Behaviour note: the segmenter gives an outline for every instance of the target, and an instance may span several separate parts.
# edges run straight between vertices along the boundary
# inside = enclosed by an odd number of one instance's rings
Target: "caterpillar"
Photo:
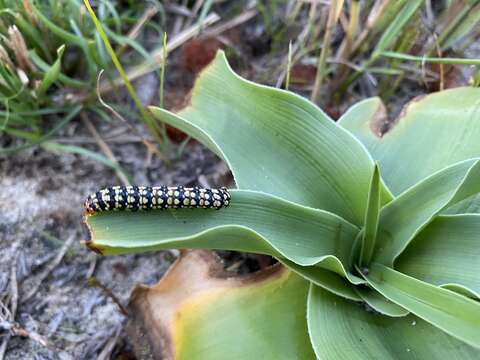
[[[230,201],[230,195],[227,188],[223,187],[216,189],[208,189],[196,187],[189,188],[181,186],[172,187],[162,186],[157,187],[139,186],[113,186],[98,191],[88,196],[84,203],[84,208],[87,214],[92,214],[105,211],[128,210],[135,211],[140,210],[163,209],[192,208],[211,208],[218,209],[228,206]]]

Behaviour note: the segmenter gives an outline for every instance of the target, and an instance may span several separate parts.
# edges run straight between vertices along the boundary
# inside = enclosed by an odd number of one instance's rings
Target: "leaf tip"
[[[104,254],[103,249],[97,245],[91,240],[82,240],[81,243],[88,248],[98,254],[103,256]]]

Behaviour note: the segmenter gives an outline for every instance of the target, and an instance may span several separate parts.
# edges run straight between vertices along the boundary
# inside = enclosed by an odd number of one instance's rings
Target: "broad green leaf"
[[[436,173],[404,192],[381,210],[375,257],[375,261],[392,266],[395,259],[407,246],[412,239],[441,211],[447,207],[460,201],[480,191],[480,163],[476,158],[455,164]]]
[[[308,336],[306,322],[306,303],[308,291],[308,282],[291,272],[287,271],[279,279],[243,288],[229,288],[198,299],[199,301],[188,303],[184,306],[176,325],[180,344],[175,359],[181,360],[202,359],[206,360],[225,359],[298,359],[307,360],[315,358]]]
[[[275,265],[250,274],[240,275],[226,271],[217,256],[207,251],[184,251],[179,258],[160,281],[152,287],[136,286],[129,301],[129,321],[126,329],[127,335],[133,342],[136,356],[145,359],[155,358],[180,360],[249,359],[311,359],[315,358],[308,336],[306,318],[306,306],[309,283],[280,264]]]
[[[364,307],[354,302],[340,298],[316,286],[311,286],[308,301],[308,324],[310,337],[316,354],[319,359],[326,360],[351,359],[360,360],[380,359],[385,360],[420,359],[452,359],[461,360],[478,359],[480,355],[479,351],[465,344],[415,316],[411,315],[405,317],[395,318],[384,316],[365,311]]]
[[[289,92],[256,84],[238,77],[230,68],[222,51],[197,80],[189,106],[177,115],[158,108],[150,108],[154,115],[162,121],[179,128],[206,145],[228,163],[239,188],[256,190],[272,194],[303,205],[330,211],[357,225],[363,224],[369,185],[374,164],[365,148],[350,134],[331,120],[316,106],[302,97]],[[389,193],[383,188],[382,193]]]
[[[415,99],[406,106],[389,131],[380,137],[381,133],[386,129],[386,114],[380,100],[376,98],[365,100],[354,106],[342,117],[339,123],[353,134],[367,147],[373,158],[379,162],[382,176],[390,189],[396,196],[426,177],[448,166],[466,159],[480,157],[480,113],[479,108],[480,88],[465,87],[452,89],[428,95],[424,97]],[[371,128],[375,130],[376,135],[372,133]]]
[[[368,274],[364,275],[369,284],[388,299],[403,307],[419,317],[436,326],[447,333],[472,346],[480,349],[480,302],[454,292],[413,278],[378,263],[373,263]]]
[[[360,256],[360,264],[364,266],[369,264],[372,258],[376,240],[379,219],[380,205],[380,177],[378,165],[375,165],[374,171],[371,182],[368,198],[366,214],[365,213],[364,230],[362,233],[362,242]]]
[[[46,71],[41,82],[39,87],[37,93],[39,97],[43,96],[53,83],[55,83],[59,77],[61,69],[61,62],[63,54],[65,49],[65,45],[61,45],[57,50],[57,58],[50,68]]]
[[[320,210],[304,207],[267,194],[244,190],[233,190],[231,194],[231,204],[222,210],[202,209],[154,210],[147,212],[105,212],[85,217],[91,232],[90,247],[106,255],[119,254],[151,250],[193,248],[224,249],[266,254],[290,260],[300,265],[312,265],[319,264],[344,276],[352,244],[358,232],[357,228],[336,215]]]
[[[396,262],[396,270],[418,279],[436,285],[449,285],[451,289],[455,285],[463,286],[473,292],[478,299],[480,296],[480,215],[476,214],[468,215],[439,216],[430,224],[415,238],[401,255]]]
[[[408,315],[409,311],[394,303],[384,297],[376,291],[366,287],[356,287],[355,289],[357,293],[360,297],[366,304],[374,310],[384,315],[392,317],[402,317]]]

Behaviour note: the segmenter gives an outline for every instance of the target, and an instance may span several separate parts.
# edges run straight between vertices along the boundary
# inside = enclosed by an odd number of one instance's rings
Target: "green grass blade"
[[[72,78],[61,73],[58,76],[58,80],[67,86],[77,88],[83,88],[89,86],[87,82]],[[42,71],[46,72],[50,69],[50,65],[45,62],[34,50],[29,51],[29,56],[33,63]]]
[[[449,26],[439,34],[439,41],[443,49],[448,49],[455,45],[455,43],[461,39],[473,30],[478,30],[478,24],[480,21],[480,6],[478,0],[474,0],[465,5],[458,13],[455,18],[449,21]],[[450,6],[455,9],[456,2],[453,2]],[[447,12],[451,9],[446,9],[445,12]]]
[[[56,132],[68,123],[81,111],[82,107],[83,106],[79,105],[71,109],[61,120],[57,122],[53,128],[43,135],[36,140],[29,142],[25,144],[13,147],[5,148],[0,148],[0,155],[6,154],[10,154],[18,152],[42,143],[46,141],[52,137]]]
[[[475,65],[480,66],[480,59],[451,58],[439,58],[424,56],[426,57],[416,56],[402,53],[394,52],[384,51],[379,54],[384,57],[398,59],[408,61],[413,61],[425,63],[443,64],[460,65]]]
[[[85,40],[69,32],[58,26],[50,20],[35,6],[31,2],[31,7],[34,13],[44,26],[54,34],[60,38],[64,43],[69,45],[74,44],[81,47]],[[92,41],[94,40],[88,39],[86,41]]]
[[[393,20],[386,30],[384,31],[382,36],[378,42],[373,53],[372,57],[378,57],[379,53],[388,49],[392,47],[397,37],[400,36],[401,32],[404,27],[411,19],[417,12],[418,8],[422,5],[423,1],[421,0],[411,0],[405,2],[405,4],[399,13],[395,16]]]
[[[59,77],[61,70],[61,62],[63,54],[65,49],[65,45],[61,45],[57,50],[57,58],[50,68],[46,71],[41,82],[39,87],[37,91],[38,96],[40,97],[44,96],[47,91],[50,87],[52,85],[56,82]]]
[[[100,35],[111,58],[125,85],[137,108],[141,114],[143,119],[152,135],[158,142],[163,143],[159,136],[155,127],[152,119],[150,114],[146,110],[143,106],[136,92],[131,83],[128,79],[124,70],[110,43],[106,34],[101,24],[90,5],[89,0],[84,0],[84,3]]]

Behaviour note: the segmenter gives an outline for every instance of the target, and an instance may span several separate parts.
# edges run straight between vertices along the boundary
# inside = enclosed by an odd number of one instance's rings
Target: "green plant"
[[[97,97],[97,81],[100,70],[105,69],[107,79],[112,80],[117,76],[112,70],[112,63],[101,39],[80,0],[55,1],[9,0],[0,0],[0,134],[6,133],[13,137],[25,140],[21,145],[8,147],[0,149],[0,154],[11,153],[38,144],[43,144],[62,127],[74,118],[82,110],[98,112],[104,119],[110,116],[99,103]],[[98,20],[114,43],[116,51],[123,53],[122,60],[125,64],[139,63],[139,58],[144,58],[147,62],[152,63],[151,55],[139,44],[136,38],[127,36],[123,33],[138,21],[145,9],[141,6],[120,7],[114,0],[104,0],[97,3]],[[127,46],[139,55],[132,57],[132,51],[124,51]],[[157,3],[156,8],[161,13],[162,7]],[[144,34],[139,28],[141,38]]]
[[[150,109],[160,120],[179,128],[200,141],[226,161],[233,173],[238,189],[232,190],[230,207],[217,211],[131,212],[107,212],[85,217],[91,232],[90,248],[105,255],[174,248],[228,249],[272,255],[291,270],[269,282],[236,292],[215,292],[198,300],[188,318],[196,327],[174,324],[173,346],[179,359],[195,353],[198,358],[284,358],[359,359],[446,358],[477,359],[480,346],[480,260],[478,237],[480,226],[480,114],[478,107],[480,88],[459,88],[437,93],[412,102],[394,124],[389,124],[381,100],[374,98],[365,100],[351,108],[336,124],[312,103],[292,93],[255,84],[238,77],[229,67],[222,52],[197,80],[189,107],[176,114],[157,108]]]
[[[462,59],[469,56],[471,46],[479,36],[480,1],[434,1],[408,0],[388,1],[378,0],[365,2],[357,0],[349,1],[333,1],[323,4],[316,2],[298,4],[293,10],[292,7],[281,8],[288,21],[283,21],[282,26],[290,28],[282,33],[289,34],[279,38],[272,48],[278,48],[285,54],[289,36],[293,40],[292,49],[293,64],[304,66],[317,64],[316,76],[311,97],[314,102],[328,108],[345,105],[345,98],[356,97],[358,92],[369,94],[378,94],[384,101],[400,95],[405,89],[414,90],[424,86],[436,89],[452,86],[448,74],[457,71],[458,67],[453,68],[443,64],[478,64],[477,59]],[[277,73],[279,77],[277,83],[278,87],[286,77],[282,67]],[[468,76],[472,78],[472,83],[476,84],[472,69]],[[284,54],[284,65],[288,62]],[[442,66],[431,66],[432,62]],[[303,24],[298,31],[298,24]],[[271,81],[270,77],[264,81]]]

